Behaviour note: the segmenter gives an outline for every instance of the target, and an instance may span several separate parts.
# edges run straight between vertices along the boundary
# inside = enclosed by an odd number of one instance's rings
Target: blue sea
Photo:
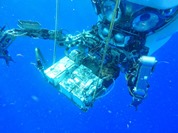
[[[153,54],[157,59],[159,63],[157,65],[154,72],[149,80],[150,86],[147,98],[143,102],[135,112],[135,108],[129,106],[132,99],[129,95],[124,75],[122,74],[116,81],[114,89],[106,96],[97,100],[89,111],[83,112],[68,99],[56,89],[46,82],[46,81],[34,65],[35,61],[35,54],[34,49],[37,47],[41,49],[49,65],[52,64],[53,52],[53,46],[54,42],[50,40],[33,39],[28,37],[17,37],[8,50],[15,62],[14,64],[12,61],[8,67],[3,60],[0,60],[0,133],[177,133],[178,131],[178,54],[178,33],[175,33],[167,43]],[[28,20],[37,21],[41,24],[43,28],[54,29],[55,25],[56,1],[48,0],[0,0],[0,26],[6,25],[6,30],[16,28],[18,20]],[[58,29],[62,29],[68,34],[75,34],[91,28],[97,21],[97,17],[91,4],[90,0],[59,0],[58,25]],[[57,51],[57,59],[64,57],[64,48],[58,46]]]

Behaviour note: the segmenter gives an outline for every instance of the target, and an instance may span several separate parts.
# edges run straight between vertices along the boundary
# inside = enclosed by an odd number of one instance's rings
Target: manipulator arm
[[[4,59],[7,65],[9,65],[9,62],[12,61],[13,61],[13,60],[9,54],[7,48],[8,50],[8,48],[14,40],[15,38],[15,36],[8,34],[5,30],[4,32],[5,26],[1,28],[0,31],[0,59]]]
[[[157,61],[156,60],[154,57],[153,57],[144,56],[140,57],[138,62],[127,74],[127,78],[129,91],[131,95],[133,98],[131,105],[137,107],[147,95],[147,92],[149,87],[148,80],[150,76],[153,71],[155,65]]]
[[[77,35],[73,36],[70,34],[64,34],[62,29],[60,30],[50,30],[42,28],[41,29],[41,24],[37,22],[32,21],[28,21],[20,20],[18,22],[18,29],[14,29],[8,30],[6,32],[7,34],[16,37],[23,36],[27,36],[36,39],[41,39],[52,40],[56,40],[58,45],[67,47],[76,46],[81,43],[82,40],[86,40],[83,38],[91,38],[94,36],[90,34],[91,31],[84,31],[84,32]]]
[[[18,23],[19,29],[15,29],[5,30],[5,26],[1,28],[0,29],[0,59],[4,59],[5,60],[7,65],[8,65],[10,61],[14,61],[13,60],[9,54],[8,52],[8,48],[16,38],[16,37],[27,36],[34,38],[41,39],[46,39],[60,41],[59,45],[64,45],[61,42],[65,40],[65,38],[63,34],[62,35],[62,30],[58,31],[45,29],[42,29],[40,24],[37,22],[29,21],[25,21],[19,20]]]
[[[32,38],[43,39],[44,39],[55,40],[53,39],[59,40],[61,41],[63,37],[62,30],[57,31],[53,30],[50,30],[41,28],[41,24],[37,22],[32,21],[28,21],[20,20],[19,19],[18,24],[19,29],[15,29],[7,30],[6,32],[11,35],[19,37],[17,36],[28,36]]]

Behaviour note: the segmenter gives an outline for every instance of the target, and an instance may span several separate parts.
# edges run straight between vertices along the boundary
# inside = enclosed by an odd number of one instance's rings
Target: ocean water
[[[96,101],[91,109],[87,112],[80,111],[74,104],[61,94],[54,88],[46,82],[34,65],[35,61],[34,47],[39,47],[43,52],[48,64],[52,64],[52,57],[53,41],[33,39],[26,37],[18,37],[9,48],[9,52],[15,61],[15,63],[10,63],[9,67],[5,64],[3,60],[0,60],[0,133],[176,133],[178,130],[178,83],[177,79],[178,73],[178,57],[177,53],[178,49],[178,33],[175,33],[169,41],[161,48],[153,54],[159,62],[150,80],[150,86],[147,98],[144,101],[139,107],[137,112],[134,108],[128,106],[130,105],[131,98],[128,92],[124,76],[122,75],[117,79],[114,89],[105,97]],[[17,20],[32,20],[40,22],[43,28],[54,29],[55,19],[55,1],[39,0],[0,0],[0,26],[6,25],[6,29],[17,28]],[[89,0],[59,0],[59,11],[58,15],[59,21],[58,28],[65,29],[66,33],[75,34],[84,30],[90,29],[91,26],[97,22],[97,18]],[[57,48],[57,60],[64,56],[64,48]]]

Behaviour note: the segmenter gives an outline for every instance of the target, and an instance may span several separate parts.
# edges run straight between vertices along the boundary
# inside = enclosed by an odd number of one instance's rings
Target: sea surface
[[[144,101],[139,107],[137,111],[129,105],[132,100],[128,92],[124,75],[122,74],[116,81],[114,89],[106,96],[96,101],[91,109],[87,112],[83,112],[76,107],[73,103],[49,84],[46,81],[35,67],[35,55],[34,51],[35,47],[39,47],[43,53],[46,59],[48,64],[52,64],[53,50],[54,41],[46,40],[34,39],[26,37],[18,37],[9,48],[9,52],[15,62],[7,66],[3,60],[0,60],[0,133],[174,133],[178,132],[178,32],[172,36],[172,37],[165,45],[153,54],[159,62],[156,67],[149,82],[150,86],[147,98]],[[28,20],[37,21],[41,24],[43,28],[54,29],[55,26],[56,0],[0,0],[0,26],[6,25],[6,30],[8,29],[17,28],[17,20]],[[58,29],[62,29],[68,34],[75,34],[91,28],[97,21],[97,17],[91,4],[90,0],[59,0],[58,25]],[[64,57],[64,48],[60,47],[57,50],[57,59]]]

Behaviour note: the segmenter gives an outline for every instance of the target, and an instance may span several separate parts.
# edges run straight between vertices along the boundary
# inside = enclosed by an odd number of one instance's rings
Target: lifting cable
[[[112,19],[110,24],[108,36],[105,40],[105,44],[104,51],[102,58],[102,61],[100,66],[99,75],[100,78],[102,71],[104,63],[104,62],[106,55],[108,47],[111,37],[114,25],[117,13],[118,9],[119,4],[120,6],[120,1],[122,0],[116,0],[116,4],[112,15]]]
[[[105,43],[104,52],[102,57],[102,61],[100,67],[98,76],[101,77],[103,69],[105,59],[108,47],[111,37],[115,21],[117,14],[119,4],[120,6],[120,1],[122,0],[116,0],[116,2],[114,10],[112,14],[112,19],[110,24],[108,36],[105,38]],[[94,99],[96,95],[96,92],[97,88],[96,87],[93,97]],[[98,80],[97,87],[99,86],[99,81],[101,80]]]
[[[56,61],[56,54],[57,40],[57,35],[58,21],[58,17],[59,5],[58,7],[59,3],[59,0],[56,0],[56,7],[55,20],[55,30],[54,41],[53,54],[53,65]]]

